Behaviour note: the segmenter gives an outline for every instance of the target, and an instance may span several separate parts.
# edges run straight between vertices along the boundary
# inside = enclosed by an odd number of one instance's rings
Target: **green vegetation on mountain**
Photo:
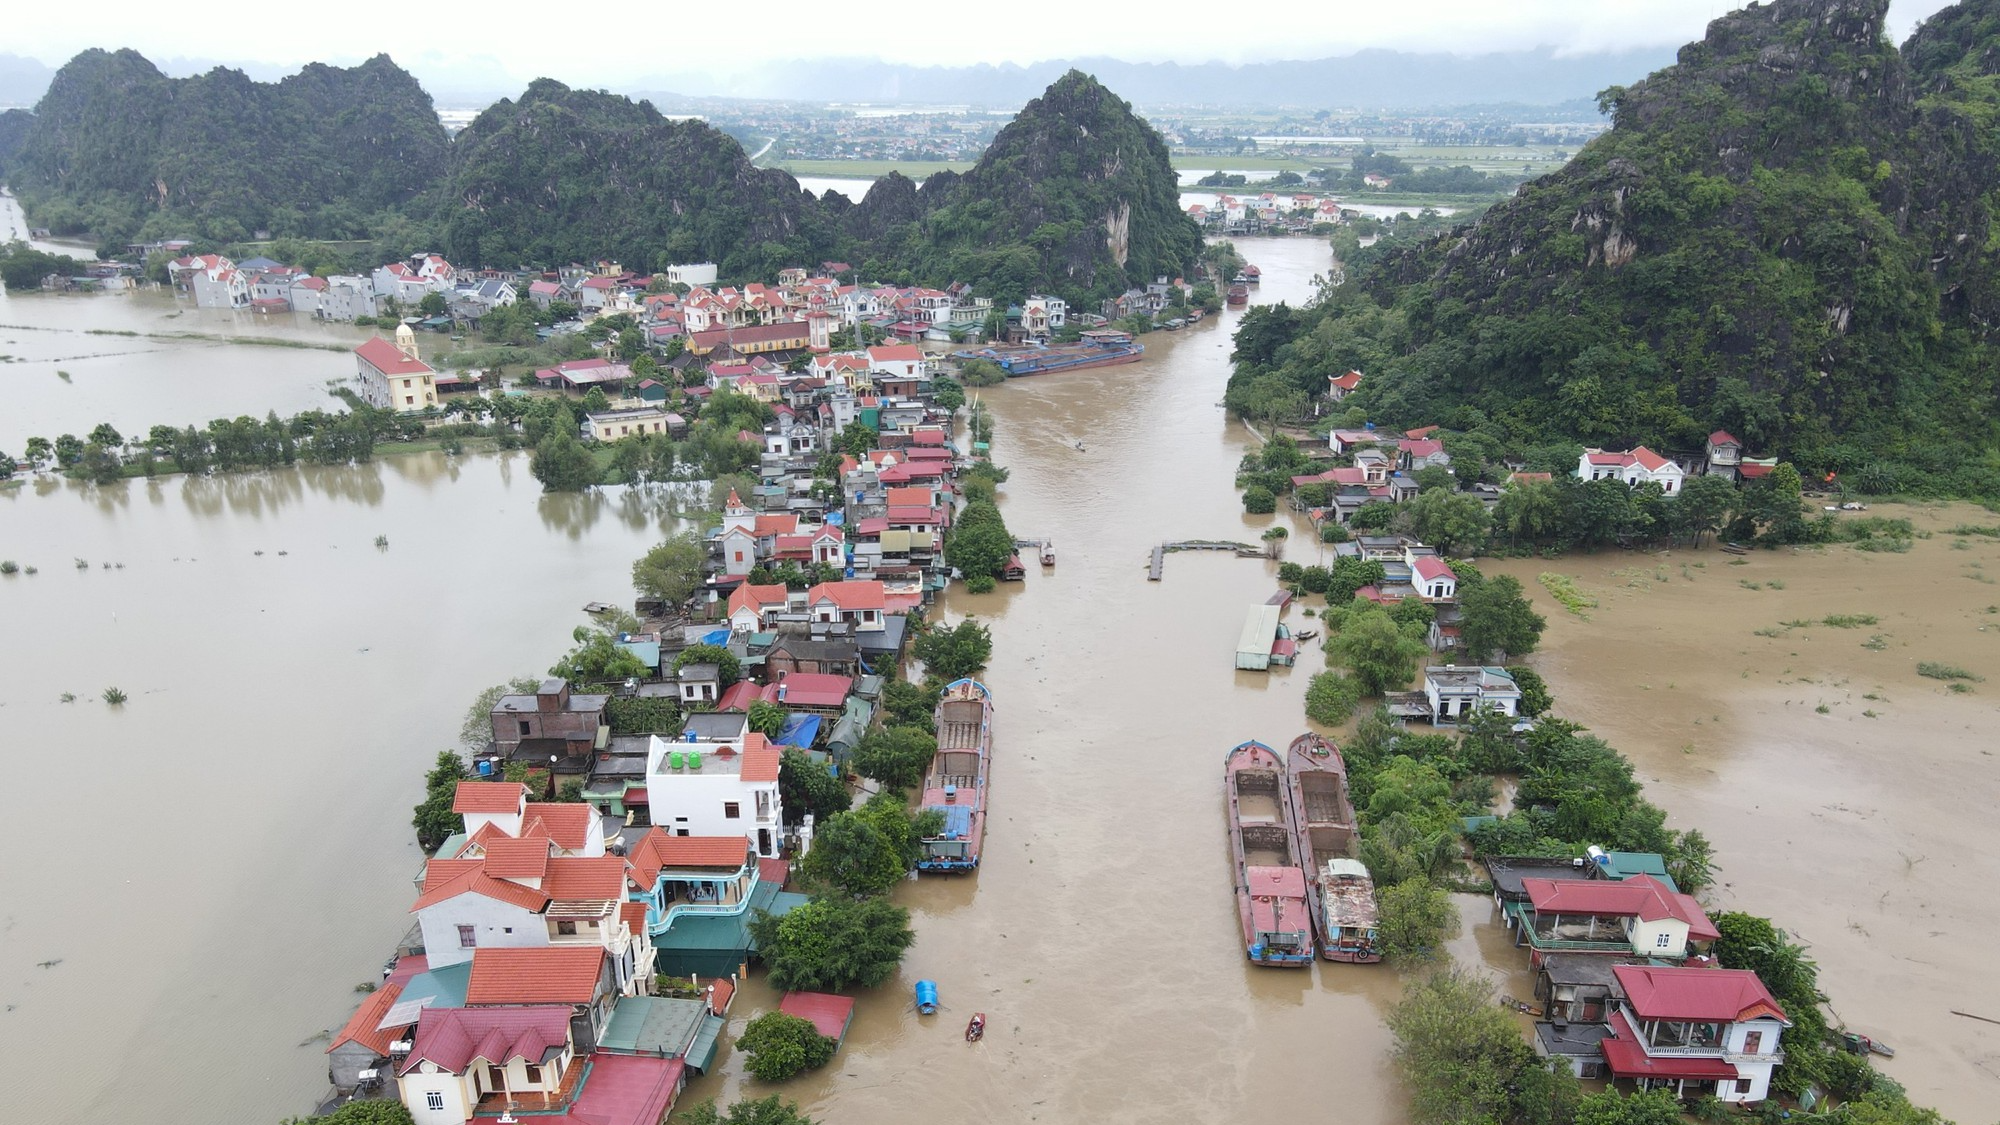
[[[1346,405],[1386,424],[1436,423],[1485,437],[1505,451],[1568,437],[1593,444],[1699,451],[1709,430],[1727,428],[1757,453],[1788,457],[1809,478],[1836,471],[1864,489],[2000,496],[1994,327],[2000,308],[1995,228],[2000,2],[1969,0],[1924,22],[1901,53],[1882,37],[1887,0],[1780,0],[1721,17],[1665,71],[1600,97],[1614,125],[1559,172],[1532,183],[1470,225],[1417,245],[1374,247],[1348,256],[1346,280],[1309,310],[1277,310],[1246,318],[1228,400],[1245,414],[1299,412],[1332,375],[1355,367],[1368,376]]]
[[[869,277],[942,284],[965,280],[1005,301],[1043,290],[1082,300],[1187,272],[1200,248],[1199,232],[1180,210],[1176,177],[1161,136],[1093,78],[1071,71],[1023,109],[970,171],[932,175],[921,188],[897,174],[883,178],[858,206],[832,191],[816,199],[785,172],[753,167],[737,140],[698,120],[669,121],[649,103],[542,79],[490,107],[452,140],[417,82],[383,55],[350,70],[315,64],[270,85],[223,67],[190,79],[169,79],[137,52],[90,50],[63,66],[35,113],[0,116],[0,163],[36,224],[63,234],[89,233],[114,249],[127,240],[186,237],[208,244],[240,243],[265,230],[278,239],[376,240],[361,258],[439,248],[461,267],[542,267],[609,259],[644,273],[674,262],[715,261],[728,280],[768,280],[781,269],[839,258],[863,265]]]
[[[484,111],[452,144],[446,202],[440,217],[446,254],[456,262],[502,267],[613,259],[642,272],[678,261],[715,261],[727,275],[768,278],[784,267],[818,263],[834,249],[832,227],[817,202],[786,173],[753,168],[737,141],[699,121],[666,120],[651,104],[543,79],[531,84],[518,100],[503,100]]]
[[[912,202],[907,191],[871,190],[849,219],[850,226],[880,232],[880,239],[862,259],[887,271],[902,267],[929,281],[972,280],[999,298],[1012,300],[1036,290],[1077,298],[1112,295],[1162,276],[1180,276],[1190,269],[1202,245],[1198,229],[1179,207],[1178,181],[1164,140],[1123,101],[1089,75],[1071,70],[999,132],[983,157],[965,174],[939,173],[928,178]],[[878,221],[889,208],[901,212],[893,224]]]
[[[361,238],[399,224],[398,214],[439,181],[449,141],[428,96],[413,77],[382,55],[350,69],[313,64],[277,83],[260,83],[225,67],[185,80],[168,78],[137,52],[90,50],[77,55],[57,73],[6,171],[37,223],[63,233],[89,232],[106,241],[177,236],[222,241],[246,239],[258,230],[322,238]]]

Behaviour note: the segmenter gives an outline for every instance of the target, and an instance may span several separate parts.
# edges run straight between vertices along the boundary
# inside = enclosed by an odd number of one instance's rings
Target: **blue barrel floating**
[[[915,1000],[918,1011],[925,1015],[935,1014],[939,1010],[938,987],[934,981],[920,980],[915,983]]]

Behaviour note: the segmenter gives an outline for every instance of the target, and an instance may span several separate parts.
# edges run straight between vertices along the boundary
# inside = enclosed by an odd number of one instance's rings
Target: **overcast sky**
[[[4,20],[0,49],[58,64],[84,48],[130,46],[154,58],[186,58],[296,65],[309,61],[351,62],[385,50],[412,71],[517,80],[545,75],[583,86],[613,85],[677,71],[720,73],[790,59],[875,56],[892,62],[942,65],[1108,56],[1134,61],[1233,62],[1337,55],[1368,47],[1471,53],[1548,46],[1571,53],[1676,45],[1699,37],[1707,21],[1738,5],[1708,0],[1326,0],[1241,7],[1219,0],[1156,0],[1134,4],[1089,0],[1015,0],[995,5],[849,6],[817,0],[763,0],[751,9],[644,5],[628,9],[500,0],[477,4],[430,3],[381,7],[275,5],[247,8],[238,0],[94,0],[83,9],[51,3],[21,4]],[[1889,29],[1897,41],[1948,0],[1892,0]]]

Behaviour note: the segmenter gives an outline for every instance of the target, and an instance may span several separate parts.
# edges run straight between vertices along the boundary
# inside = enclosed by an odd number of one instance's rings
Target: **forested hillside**
[[[59,70],[5,172],[38,224],[66,233],[90,233],[109,243],[144,237],[196,236],[218,241],[249,238],[257,229],[326,239],[368,236],[440,182],[448,139],[428,96],[411,76],[382,55],[350,69],[313,64],[277,83],[257,83],[238,71],[220,68],[192,78],[170,79],[136,52],[91,50],[79,55]]]
[[[1936,14],[1899,51],[1882,37],[1887,0],[1780,0],[1721,17],[1666,70],[1600,98],[1615,125],[1562,170],[1530,184],[1465,230],[1350,264],[1349,281],[1307,314],[1263,317],[1240,345],[1230,402],[1247,413],[1272,412],[1324,388],[1325,376],[1358,367],[1368,376],[1352,404],[1384,423],[1439,423],[1489,436],[1506,448],[1553,438],[1697,451],[1709,430],[1727,428],[1759,451],[1786,455],[1809,474],[1848,472],[1863,486],[2000,496],[2000,458],[1993,454],[2000,374],[1995,349],[1996,86],[1997,0],[1973,0]]]

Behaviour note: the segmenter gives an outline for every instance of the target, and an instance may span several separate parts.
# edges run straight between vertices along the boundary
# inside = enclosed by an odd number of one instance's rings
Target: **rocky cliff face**
[[[58,71],[11,163],[10,179],[51,226],[115,236],[138,234],[145,226],[191,226],[211,239],[244,238],[258,228],[347,238],[370,212],[407,206],[441,175],[448,138],[427,95],[413,77],[382,55],[351,69],[313,65],[277,83],[256,83],[238,71],[221,68],[193,78],[171,80],[135,51],[85,51]]]
[[[1076,297],[1113,293],[1158,277],[1183,275],[1200,249],[1200,233],[1179,207],[1178,181],[1162,138],[1124,102],[1091,77],[1072,70],[1002,129],[976,165],[962,175],[931,176],[917,194],[918,215],[906,220],[907,193],[871,191],[852,219],[886,233],[886,254],[930,279],[974,279],[1002,297],[1015,298],[1038,288]],[[914,220],[915,230],[896,231]]]
[[[1990,225],[1994,205],[1995,0],[1976,0],[1938,14],[1899,52],[1882,38],[1887,0],[1779,0],[1721,17],[1665,71],[1601,95],[1614,126],[1562,169],[1489,210],[1475,226],[1360,271],[1374,305],[1397,308],[1408,331],[1368,400],[1424,418],[1468,406],[1545,431],[1551,419],[1585,441],[1648,441],[1687,448],[1716,426],[1828,468],[1850,467],[1917,433],[1971,424],[1982,440],[1996,415],[1990,338],[1995,310]]]

